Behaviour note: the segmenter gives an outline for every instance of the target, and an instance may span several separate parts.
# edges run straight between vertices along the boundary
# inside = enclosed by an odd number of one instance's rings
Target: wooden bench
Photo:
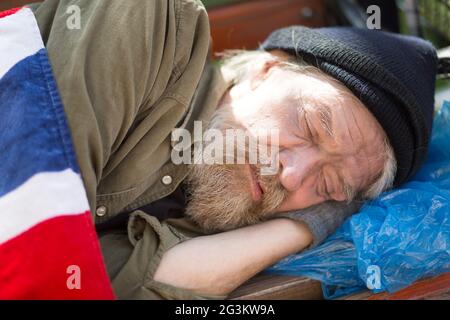
[[[421,280],[412,285],[393,294],[385,293],[374,294],[368,291],[363,292],[342,298],[341,300],[426,300],[437,299],[450,300],[450,272],[439,276],[427,279]]]
[[[323,0],[248,0],[244,1],[233,1],[230,5],[208,8],[208,13],[210,21],[214,52],[221,52],[226,49],[254,49],[258,47],[260,43],[264,41],[271,32],[280,28],[292,25],[302,25],[312,27],[319,27],[325,25],[326,8]]]
[[[0,3],[0,11],[3,11],[9,9],[23,6],[23,5],[31,3],[41,1],[39,0],[34,1],[30,0],[1,0]]]
[[[229,298],[235,300],[293,300],[319,300],[323,298],[320,282],[304,277],[294,277],[275,275],[265,275],[261,274],[251,279],[231,294]],[[433,278],[421,280],[412,285],[393,294],[385,293],[375,294],[367,290],[341,298],[340,300],[439,300],[450,300],[450,272]]]
[[[232,293],[228,299],[243,300],[319,300],[323,299],[322,291],[320,282],[304,277],[285,276],[262,274],[252,278]]]

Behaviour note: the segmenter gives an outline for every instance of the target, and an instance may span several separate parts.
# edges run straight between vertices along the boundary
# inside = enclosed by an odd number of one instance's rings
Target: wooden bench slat
[[[231,294],[229,299],[240,300],[254,300],[258,299],[265,300],[318,300],[323,299],[323,296],[320,282],[304,277],[286,276],[266,274],[261,274],[254,277],[245,283]],[[421,280],[410,286],[395,293],[390,294],[386,293],[373,294],[371,291],[365,290],[361,292],[341,298],[340,300],[439,300],[450,300],[450,272],[433,278]]]
[[[265,300],[316,300],[323,299],[322,291],[320,282],[304,277],[286,276],[265,274],[261,274],[254,277],[245,283],[230,295],[229,299],[242,300],[254,300],[258,299]]]
[[[311,27],[325,26],[325,6],[323,0],[253,0],[251,1],[245,1],[210,9],[208,11],[213,41],[213,48],[214,52],[221,52],[227,49],[254,49],[258,47],[260,43],[264,41],[271,32],[282,27],[293,25],[303,25]]]

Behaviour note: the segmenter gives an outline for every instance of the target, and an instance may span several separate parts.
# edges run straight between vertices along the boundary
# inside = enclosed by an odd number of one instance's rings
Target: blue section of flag
[[[64,111],[45,48],[35,54],[20,61],[7,72],[0,80],[0,196],[10,192],[15,189],[34,175],[40,172],[53,172],[60,171],[70,168],[75,172],[79,172]]]

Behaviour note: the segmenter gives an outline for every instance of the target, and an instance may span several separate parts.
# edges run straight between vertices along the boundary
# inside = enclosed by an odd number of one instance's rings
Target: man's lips
[[[262,201],[263,191],[258,181],[256,172],[254,167],[250,165],[246,164],[246,168],[249,173],[249,175],[251,190],[252,198],[254,202],[260,202]]]

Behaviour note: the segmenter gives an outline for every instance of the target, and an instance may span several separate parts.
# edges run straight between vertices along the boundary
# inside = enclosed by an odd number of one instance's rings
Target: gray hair
[[[250,72],[252,64],[258,59],[276,60],[280,68],[294,72],[305,73],[309,72],[321,75],[337,83],[341,86],[345,87],[342,83],[315,67],[307,63],[299,57],[293,57],[289,59],[283,59],[262,50],[254,50],[250,51],[244,50],[229,50],[221,54],[221,71],[225,79],[230,82],[236,84],[246,79]],[[384,152],[380,155],[385,157],[384,167],[375,181],[363,190],[358,191],[348,186],[344,187],[348,202],[359,199],[361,200],[377,198],[383,191],[392,188],[397,170],[397,164],[392,146],[387,138],[384,140]]]

